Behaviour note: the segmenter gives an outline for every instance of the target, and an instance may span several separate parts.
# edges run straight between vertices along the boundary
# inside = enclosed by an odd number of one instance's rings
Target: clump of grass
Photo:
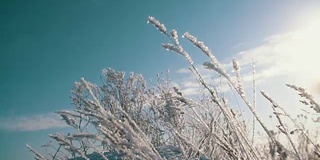
[[[315,159],[320,157],[319,146],[308,134],[308,130],[303,127],[265,92],[261,90],[261,95],[271,103],[274,116],[278,119],[277,131],[270,130],[256,111],[256,98],[255,79],[253,78],[253,101],[249,100],[242,83],[242,78],[240,72],[240,66],[236,60],[232,61],[236,79],[226,71],[208,47],[194,36],[187,32],[181,35],[199,49],[209,58],[210,62],[204,62],[203,66],[221,75],[238,95],[252,114],[254,118],[253,125],[256,120],[263,130],[261,134],[267,136],[267,140],[261,144],[254,140],[254,127],[250,139],[249,126],[243,120],[243,115],[228,102],[228,98],[205,80],[204,75],[200,74],[189,54],[180,43],[179,33],[174,29],[169,33],[164,24],[150,16],[147,22],[153,25],[171,41],[162,45],[163,48],[183,56],[189,64],[189,68],[199,83],[203,92],[198,100],[186,97],[182,91],[171,83],[168,76],[158,75],[157,84],[149,88],[141,75],[131,73],[129,78],[125,79],[125,73],[107,69],[102,72],[102,86],[98,86],[82,79],[73,86],[71,98],[75,109],[71,111],[66,110],[57,112],[68,125],[74,129],[74,133],[66,134],[53,134],[49,136],[59,144],[52,144],[44,145],[47,156],[42,155],[28,146],[31,152],[35,154],[37,159],[89,159],[95,154],[101,159],[240,159],[252,160],[269,159]],[[301,103],[311,106],[318,115],[320,112],[319,105],[305,89],[291,85],[286,85],[299,92],[300,97],[307,99]],[[289,118],[293,125],[293,130],[285,124],[284,118]],[[283,134],[291,145],[287,145],[278,139]],[[293,137],[298,135],[299,138]],[[253,77],[255,72],[253,69]]]

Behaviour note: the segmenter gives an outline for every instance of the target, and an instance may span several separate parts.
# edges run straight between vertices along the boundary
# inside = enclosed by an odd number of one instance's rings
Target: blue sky
[[[319,57],[319,30],[316,26],[320,26],[320,1],[219,1],[115,1],[91,0],[45,1],[37,0],[27,1],[5,0],[0,2],[0,143],[0,153],[4,159],[31,159],[33,155],[26,150],[25,144],[30,144],[36,148],[48,141],[47,134],[58,131],[65,127],[52,112],[62,109],[72,109],[69,91],[75,81],[83,77],[92,82],[99,83],[99,76],[102,69],[108,67],[129,72],[141,73],[148,79],[153,79],[157,73],[170,69],[172,78],[180,79],[178,84],[186,93],[194,91],[191,84],[195,84],[184,71],[187,65],[182,57],[169,53],[162,49],[160,44],[168,40],[145,21],[149,15],[157,17],[169,29],[175,28],[181,34],[187,31],[205,42],[216,54],[217,58],[227,65],[230,59],[237,58],[245,67],[253,57],[261,66],[260,87],[269,86],[271,77],[274,88],[282,85],[287,81],[309,86],[320,85],[320,77],[315,68],[320,67],[315,59]],[[193,46],[184,41],[196,64],[200,64],[206,59]],[[271,92],[272,88],[264,87]],[[281,95],[275,91],[276,96]]]

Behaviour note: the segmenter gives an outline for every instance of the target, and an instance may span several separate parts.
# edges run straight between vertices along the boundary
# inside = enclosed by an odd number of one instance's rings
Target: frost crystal
[[[171,35],[174,41],[177,45],[179,44],[178,35],[177,31],[173,29],[171,32]]]
[[[235,59],[231,62],[233,62],[233,67],[235,71],[240,71],[240,67],[237,61]]]
[[[162,25],[158,20],[151,16],[149,16],[148,19],[147,23],[150,23],[154,25],[157,29],[166,34],[166,28],[163,23]]]
[[[206,47],[202,41],[198,41],[196,37],[193,36],[187,32],[183,34],[183,38],[185,38],[189,40],[191,42],[196,46],[200,48],[205,54],[209,55],[210,51],[211,52],[207,46]]]
[[[184,33],[182,37],[187,39],[197,47],[210,58],[215,67],[216,68],[220,71],[217,71],[223,73],[222,75],[227,75],[223,68],[219,62],[207,46],[205,46],[203,42],[198,40],[197,38],[187,32],[185,33]]]
[[[180,48],[180,50],[172,44],[170,43],[166,43],[162,44],[162,47],[169,51],[172,51],[182,54],[181,52],[182,52]]]
[[[191,64],[193,64],[194,63],[188,53],[186,51],[185,52],[181,46],[177,46],[177,47],[170,43],[165,43],[161,45],[163,46],[162,47],[169,51],[173,51],[185,57],[187,61]]]
[[[210,62],[204,62],[203,64],[204,68],[209,69],[210,69],[214,70],[220,74],[225,77],[229,77],[228,76],[223,70],[220,69],[222,68],[219,68],[214,64]]]

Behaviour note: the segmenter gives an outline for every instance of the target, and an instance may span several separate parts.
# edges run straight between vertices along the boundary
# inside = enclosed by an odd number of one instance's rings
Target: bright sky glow
[[[225,57],[225,59],[231,59],[233,57],[239,61],[241,65],[247,68],[243,78],[245,82],[250,83],[252,80],[251,62],[254,60],[259,70],[256,74],[257,82],[269,80],[266,78],[274,78],[275,76],[284,75],[291,79],[291,83],[297,83],[302,86],[306,87],[310,90],[315,92],[314,87],[319,82],[320,76],[319,70],[320,66],[319,59],[320,61],[320,12],[307,17],[314,17],[305,24],[302,24],[298,30],[292,31],[277,35],[268,36],[261,45],[241,51],[232,57]],[[188,73],[188,69],[181,68],[176,73]],[[194,84],[191,84],[188,82],[182,84],[188,87],[194,87],[198,85]],[[230,68],[230,64],[225,64],[223,65]],[[210,73],[203,71],[204,75]]]
[[[298,30],[278,35],[271,36],[266,39],[264,44],[255,48],[243,51],[239,53],[240,63],[244,64],[250,64],[252,58],[259,65],[265,66],[261,69],[262,71],[257,75],[265,78],[267,77],[272,78],[276,75],[283,75],[287,76],[291,83],[299,83],[296,85],[300,85],[305,87],[312,91],[316,91],[314,87],[319,82],[320,74],[317,69],[320,68],[319,58],[320,60],[320,44],[319,46],[320,38],[320,15],[318,11],[317,16],[315,15],[309,16],[314,18],[309,21],[306,25],[302,25]]]

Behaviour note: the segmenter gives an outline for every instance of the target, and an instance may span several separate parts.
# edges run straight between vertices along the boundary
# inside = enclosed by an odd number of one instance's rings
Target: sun
[[[279,64],[280,67],[283,63],[283,68],[288,68],[289,72],[299,79],[298,83],[305,87],[309,90],[315,93],[320,93],[320,9],[319,11],[310,13],[304,15],[305,19],[304,23],[295,25],[300,25],[300,27],[294,26],[293,27],[298,29],[285,35],[283,39],[280,39],[281,43],[278,43],[275,47],[276,52],[283,56],[282,64]]]

